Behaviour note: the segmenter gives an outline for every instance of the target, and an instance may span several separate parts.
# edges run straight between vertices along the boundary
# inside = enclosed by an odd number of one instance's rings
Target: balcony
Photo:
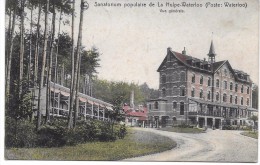
[[[198,116],[196,115],[201,116],[206,116],[219,117],[224,117],[219,113],[214,113],[216,114],[212,113],[198,112],[188,112],[188,115],[191,116]]]

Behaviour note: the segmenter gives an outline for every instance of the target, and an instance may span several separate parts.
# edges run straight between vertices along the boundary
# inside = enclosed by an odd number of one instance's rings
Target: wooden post
[[[86,120],[86,113],[87,103],[85,101],[84,106],[85,104],[84,111],[84,120]]]
[[[98,104],[98,119],[99,121],[100,117],[99,111],[100,109]]]
[[[103,122],[105,119],[105,108],[103,106]]]
[[[92,109],[91,110],[92,114],[92,118],[94,118],[94,112],[93,107],[94,109],[93,104],[92,102]]]

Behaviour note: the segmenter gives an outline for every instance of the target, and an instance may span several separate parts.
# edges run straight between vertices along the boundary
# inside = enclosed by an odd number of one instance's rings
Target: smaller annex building
[[[147,119],[148,121],[147,112],[147,108],[142,105],[137,106],[133,107],[129,106],[130,105],[125,104],[123,108],[125,119],[125,123],[127,126],[131,126],[146,127],[147,125]]]
[[[217,128],[221,129],[223,125],[234,125],[238,126],[251,124],[250,117],[254,115],[258,115],[258,111],[252,107],[252,89],[253,83],[250,78],[250,75],[245,72],[238,69],[233,69],[228,60],[220,61],[216,61],[216,54],[212,40],[208,55],[208,60],[204,59],[199,59],[190,55],[186,55],[185,47],[181,54],[168,47],[166,55],[159,67],[157,71],[160,77],[159,84],[159,99],[150,100],[147,104],[148,110],[149,126],[154,127],[172,125],[189,124],[201,127]]]
[[[78,116],[79,120],[85,120],[88,118],[96,119],[97,120],[110,121],[109,115],[109,111],[113,111],[113,105],[104,101],[97,99],[82,93],[78,93]],[[50,101],[50,116],[52,117],[56,117],[65,118],[69,115],[70,93],[70,89],[61,85],[51,82],[50,85],[51,96]],[[42,107],[41,112],[44,118],[46,115],[46,99],[44,99],[41,102]],[[46,98],[46,88],[45,86],[42,90],[42,98]],[[38,102],[35,99],[34,103],[37,107]],[[38,90],[36,90],[35,95],[36,97],[38,94]],[[37,115],[35,111],[35,116]]]

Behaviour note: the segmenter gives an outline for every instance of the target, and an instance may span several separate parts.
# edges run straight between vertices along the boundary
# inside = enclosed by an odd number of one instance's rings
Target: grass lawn
[[[122,159],[160,152],[174,148],[177,144],[172,140],[170,138],[147,132],[140,131],[129,129],[127,136],[123,139],[116,140],[115,142],[97,142],[81,144],[74,146],[68,146],[57,148],[17,148],[5,149],[5,158],[11,160],[11,159],[22,160],[122,160]]]
[[[159,128],[159,130],[167,131],[171,132],[186,133],[202,133],[203,131],[203,129],[195,128],[187,128],[173,127],[166,127],[162,128]]]
[[[245,136],[248,136],[253,138],[258,139],[258,133],[256,130],[255,134],[253,131],[247,131],[240,133]]]

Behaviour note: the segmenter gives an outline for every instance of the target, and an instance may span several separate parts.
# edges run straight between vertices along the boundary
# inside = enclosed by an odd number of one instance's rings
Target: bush
[[[124,137],[125,137],[127,133],[126,126],[125,125],[121,125],[119,131],[118,130],[118,135],[119,139],[124,139]]]
[[[114,127],[113,125],[114,129],[113,127],[114,130],[112,130],[112,126],[110,123],[103,123],[99,126],[100,132],[98,136],[99,137],[98,140],[103,142],[106,141],[115,141],[117,136],[116,137],[117,127],[116,124]]]
[[[65,137],[66,129],[64,127],[58,126],[44,125],[46,126],[42,126],[37,133],[38,135],[37,141],[37,145],[41,147],[60,147],[65,145],[66,143],[66,139],[63,137]]]
[[[99,130],[98,131],[99,122],[95,121],[79,121],[74,129],[70,130],[67,131],[65,136],[66,142],[69,145],[75,145],[79,143],[89,142],[94,141],[98,138],[98,134]]]
[[[36,146],[36,142],[37,136],[35,132],[35,126],[34,124],[29,122],[30,121],[23,120],[19,120],[15,121],[15,119],[8,117],[6,117],[5,124],[5,146],[8,147],[28,147],[26,148],[34,147]]]

